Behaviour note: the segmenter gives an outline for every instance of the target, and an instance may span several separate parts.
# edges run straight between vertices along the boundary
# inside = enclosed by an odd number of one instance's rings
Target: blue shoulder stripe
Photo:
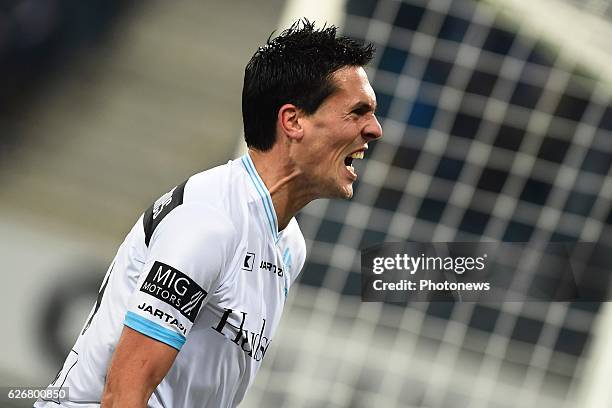
[[[184,336],[166,328],[139,315],[128,310],[124,323],[127,326],[154,339],[164,343],[178,350],[180,350],[186,340]]]

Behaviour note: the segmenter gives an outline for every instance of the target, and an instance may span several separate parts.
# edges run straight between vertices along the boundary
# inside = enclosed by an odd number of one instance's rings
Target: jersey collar
[[[257,172],[254,164],[248,152],[239,159],[247,172],[251,181],[255,188],[261,200],[269,228],[276,242],[279,240],[278,223],[276,215],[270,194],[267,188]]]

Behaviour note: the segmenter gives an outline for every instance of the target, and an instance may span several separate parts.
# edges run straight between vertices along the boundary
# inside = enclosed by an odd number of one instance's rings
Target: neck
[[[257,172],[267,188],[270,194],[277,217],[279,230],[283,230],[288,224],[293,216],[306,205],[316,198],[314,186],[310,186],[302,177],[302,172],[297,168],[286,158],[280,158],[274,148],[270,151],[262,152],[250,148],[248,152],[253,162]]]

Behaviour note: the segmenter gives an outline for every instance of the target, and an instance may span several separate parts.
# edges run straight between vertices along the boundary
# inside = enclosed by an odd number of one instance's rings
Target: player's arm
[[[153,392],[168,372],[187,338],[200,310],[217,287],[227,254],[236,252],[234,241],[236,234],[230,221],[217,210],[199,205],[183,204],[167,214],[162,214],[157,218],[164,218],[151,235],[142,272],[129,300],[122,333],[109,366],[102,401],[102,408],[146,407]],[[160,289],[169,296],[159,295]]]
[[[101,408],[140,408],[147,407],[147,403],[153,391],[165,376],[178,354],[178,350],[162,342],[153,339],[130,328],[125,326],[111,361],[107,375],[106,382],[101,402]]]

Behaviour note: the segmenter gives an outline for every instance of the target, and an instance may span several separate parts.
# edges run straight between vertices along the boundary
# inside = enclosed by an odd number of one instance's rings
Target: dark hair
[[[264,46],[259,48],[246,66],[242,96],[242,109],[245,138],[247,145],[263,151],[268,150],[273,146],[276,136],[276,121],[279,108],[286,103],[292,103],[308,114],[314,113],[326,98],[332,94],[336,89],[331,77],[334,72],[345,66],[364,66],[373,58],[374,48],[371,44],[362,45],[347,37],[336,37],[337,27],[331,26],[315,29],[314,23],[304,19],[294,22],[291,27],[271,40],[272,33]]]

